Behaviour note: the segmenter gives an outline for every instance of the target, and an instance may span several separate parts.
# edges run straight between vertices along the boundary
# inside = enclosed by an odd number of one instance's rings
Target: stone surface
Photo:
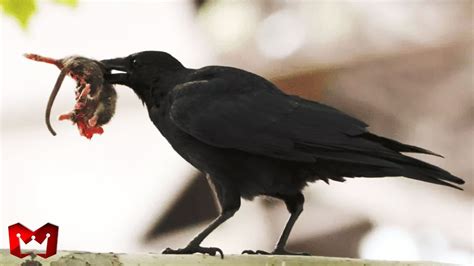
[[[240,266],[255,266],[259,265],[272,266],[290,266],[323,265],[331,266],[352,265],[370,266],[377,265],[403,266],[414,265],[449,265],[447,264],[428,262],[411,262],[381,261],[341,258],[310,256],[273,256],[251,255],[226,255],[223,260],[218,257],[198,254],[192,255],[163,255],[154,253],[142,254],[104,253],[97,253],[70,251],[61,251],[57,254],[47,259],[37,258],[34,260],[40,263],[33,264],[26,259],[19,259],[10,255],[8,250],[0,250],[0,266],[32,265],[53,266],[92,266],[96,265],[105,266],[128,265],[164,265],[168,266],[175,265],[207,265]]]

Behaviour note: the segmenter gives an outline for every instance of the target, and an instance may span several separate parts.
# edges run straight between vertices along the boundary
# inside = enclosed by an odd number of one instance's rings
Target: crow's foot
[[[243,254],[258,255],[287,255],[306,256],[310,256],[310,254],[309,253],[305,253],[291,252],[284,249],[275,249],[275,250],[271,252],[267,252],[262,250],[255,250],[257,251],[249,250],[245,250],[241,253]]]
[[[256,255],[260,254],[264,255],[268,255],[272,253],[270,253],[262,250],[246,250],[242,251],[242,254]]]
[[[212,256],[215,256],[218,252],[223,260],[224,256],[222,250],[216,247],[211,247],[191,246],[187,246],[187,247],[179,249],[174,250],[176,249],[167,248],[161,253],[164,254],[190,254],[197,253],[208,254]]]

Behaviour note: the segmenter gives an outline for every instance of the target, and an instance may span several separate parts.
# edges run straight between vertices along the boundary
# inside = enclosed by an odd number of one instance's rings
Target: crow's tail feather
[[[319,159],[313,169],[315,175],[322,179],[331,179],[337,181],[344,181],[343,177],[374,177],[397,176],[403,176],[412,179],[450,187],[462,190],[457,184],[461,185],[465,183],[462,179],[453,175],[447,171],[438,167],[420,160],[396,152],[389,154],[378,153],[368,157],[367,154],[351,153],[344,154],[354,159],[351,161],[334,159],[334,157],[330,159]],[[376,160],[368,161],[371,157]]]
[[[404,168],[406,172],[404,175],[409,178],[426,182],[447,186],[461,190],[463,190],[462,188],[451,183],[453,183],[461,185],[465,183],[465,181],[445,171],[441,172],[442,171],[435,171],[428,169],[419,168],[411,166],[408,166]]]
[[[378,143],[387,148],[398,152],[405,152],[420,153],[432,155],[444,158],[443,156],[428,150],[418,147],[401,143],[397,141],[383,137],[368,132],[361,135],[359,136],[370,141]]]
[[[431,183],[447,186],[462,190],[463,189],[450,183],[461,184],[459,185],[466,183],[460,178],[455,176],[443,169],[420,160],[402,154],[399,152],[405,152],[420,153],[443,157],[440,155],[428,150],[418,147],[401,143],[397,141],[372,134],[367,132],[361,135],[360,137],[377,143],[398,153],[397,155],[387,156],[385,159],[398,165],[402,171],[401,175],[409,178]]]

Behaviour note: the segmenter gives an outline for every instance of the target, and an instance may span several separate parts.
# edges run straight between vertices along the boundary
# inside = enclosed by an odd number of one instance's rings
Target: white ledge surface
[[[428,262],[402,261],[383,261],[328,257],[308,256],[275,256],[253,255],[225,255],[224,259],[217,257],[199,254],[189,255],[164,255],[155,253],[139,254],[109,253],[99,253],[68,251],[61,251],[55,255],[47,259],[37,257],[34,259],[40,263],[36,265],[49,266],[80,266],[84,265],[91,266],[99,265],[101,266],[136,265],[164,265],[168,266],[177,265],[192,265],[255,266],[259,265],[268,266],[295,266],[318,265],[332,266],[351,265],[369,266],[376,265],[392,266],[411,265],[451,265],[442,263]],[[9,254],[9,250],[0,250],[0,266],[18,266],[25,262],[28,258],[20,259]]]

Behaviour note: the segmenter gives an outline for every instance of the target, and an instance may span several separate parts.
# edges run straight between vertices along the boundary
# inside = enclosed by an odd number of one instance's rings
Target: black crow
[[[178,254],[205,253],[213,255],[223,252],[217,247],[200,247],[201,242],[217,227],[232,216],[240,208],[240,198],[249,199],[263,195],[283,200],[291,215],[275,248],[270,254],[301,254],[287,251],[285,246],[293,225],[303,210],[304,197],[301,190],[310,182],[334,180],[341,181],[348,177],[371,177],[404,176],[409,178],[460,189],[451,183],[464,184],[463,180],[438,167],[402,154],[408,152],[438,155],[430,151],[376,135],[367,131],[367,124],[336,109],[326,105],[284,93],[269,81],[255,74],[236,68],[220,66],[210,66],[197,69],[186,68],[176,59],[167,53],[155,51],[145,51],[125,57],[101,61],[109,72],[105,77],[108,82],[125,85],[131,88],[145,104],[151,120],[161,133],[181,156],[196,168],[205,173],[221,207],[221,214],[183,249],[165,249],[164,254]],[[267,252],[245,250],[250,254],[268,254]],[[123,73],[111,73],[112,69]]]

